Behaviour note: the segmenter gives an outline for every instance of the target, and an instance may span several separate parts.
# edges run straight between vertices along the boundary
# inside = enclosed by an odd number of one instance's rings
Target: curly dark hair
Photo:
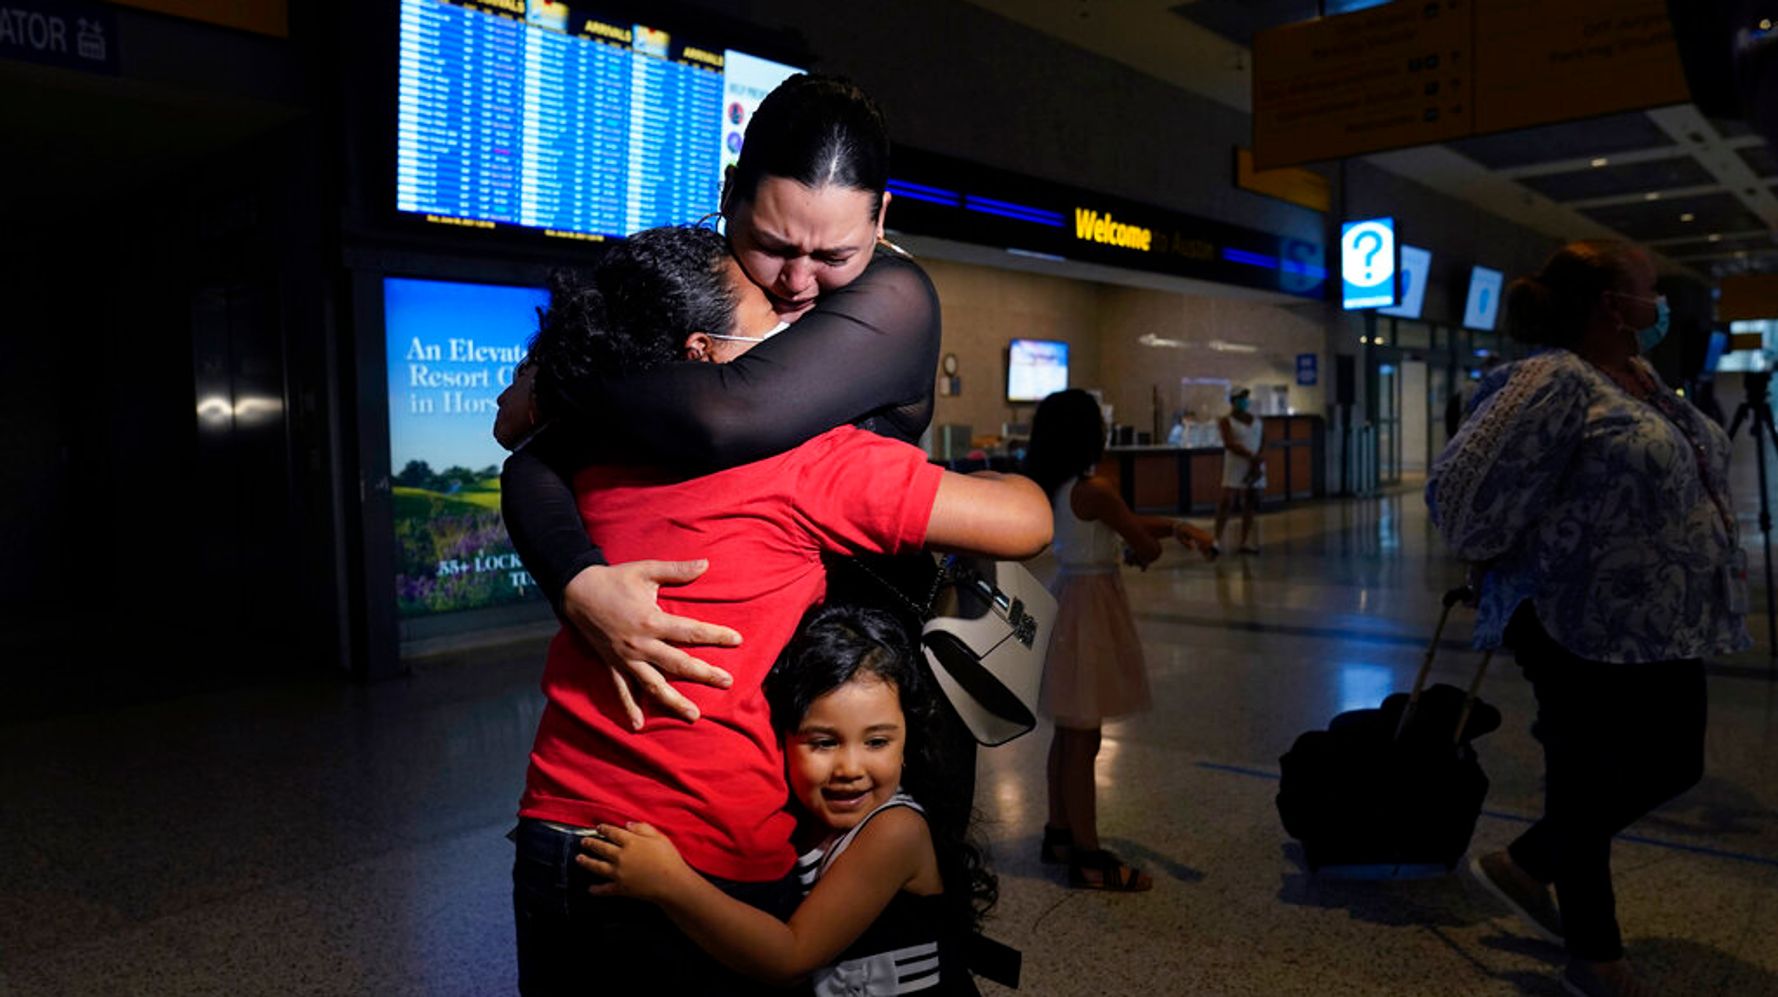
[[[550,306],[539,310],[539,328],[529,347],[528,361],[536,366],[535,396],[540,409],[551,416],[569,414],[572,407],[563,389],[595,373],[624,375],[681,359],[684,339],[691,332],[731,333],[739,294],[729,278],[727,245],[720,235],[706,228],[674,226],[642,230],[607,248],[588,272],[558,270],[550,275]]]
[[[1082,476],[1103,457],[1105,446],[1105,431],[1100,404],[1092,395],[1082,389],[1068,389],[1047,395],[1040,403],[1033,418],[1030,442],[1024,463],[1024,473],[1052,496],[1062,485]]]
[[[921,659],[910,646],[904,627],[890,614],[877,609],[843,605],[819,607],[810,613],[763,683],[775,733],[787,740],[801,724],[813,702],[862,674],[875,676],[896,689],[907,726],[902,787],[924,807],[945,889],[947,920],[943,936],[956,941],[973,932],[998,899],[998,879],[987,866],[982,849],[971,837],[974,814],[969,800],[960,800],[947,784],[948,767],[936,725],[944,707]]]

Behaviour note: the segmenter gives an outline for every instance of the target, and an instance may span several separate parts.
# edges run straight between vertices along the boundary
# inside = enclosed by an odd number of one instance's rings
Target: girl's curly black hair
[[[998,899],[997,877],[986,865],[983,852],[970,835],[973,808],[945,786],[948,759],[943,757],[935,723],[944,707],[922,660],[909,645],[904,627],[891,615],[881,610],[852,606],[825,606],[813,610],[763,682],[775,732],[784,740],[796,731],[813,702],[861,674],[873,675],[896,688],[907,727],[902,787],[924,807],[945,889],[947,920],[943,936],[958,941],[973,932]]]
[[[539,329],[529,348],[528,362],[536,366],[535,394],[540,409],[549,416],[568,415],[571,409],[561,389],[595,373],[620,376],[682,359],[684,338],[692,332],[731,333],[739,294],[729,277],[727,244],[719,233],[704,228],[677,226],[642,230],[608,248],[587,273],[559,270],[551,274],[549,308],[539,310]]]

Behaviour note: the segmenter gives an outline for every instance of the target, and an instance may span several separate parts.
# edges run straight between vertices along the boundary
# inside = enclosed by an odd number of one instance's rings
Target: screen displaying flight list
[[[438,223],[483,228],[519,226],[566,238],[600,239],[658,225],[694,222],[717,209],[724,166],[737,157],[747,123],[763,96],[799,69],[637,23],[606,20],[575,5],[533,0],[401,0],[396,208]]]

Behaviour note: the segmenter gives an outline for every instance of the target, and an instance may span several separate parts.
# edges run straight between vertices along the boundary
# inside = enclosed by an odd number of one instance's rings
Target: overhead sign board
[[[1629,110],[1687,102],[1690,97],[1665,0],[1489,0],[1475,5],[1475,132],[1503,131]]]
[[[1396,3],[1341,16],[1322,18],[1257,33],[1254,42],[1253,125],[1255,166],[1263,170],[1393,148],[1440,142],[1470,134],[1471,0],[1446,0],[1436,3]]]
[[[1254,38],[1253,116],[1255,164],[1261,169],[1272,169],[1581,118],[1685,102],[1690,99],[1665,0],[1423,0],[1401,0],[1377,8],[1260,31]]]
[[[894,172],[886,185],[895,198],[890,221],[897,231],[999,248],[1013,254],[1052,261],[1070,260],[1281,292],[1302,297],[1325,297],[1329,274],[1321,241],[1253,230],[1212,219],[1200,218],[898,145]]]
[[[166,14],[278,37],[289,37],[288,0],[111,0],[113,2]]]
[[[1316,172],[1298,168],[1289,168],[1263,171],[1254,169],[1252,150],[1238,146],[1235,151],[1235,182],[1237,187],[1324,213],[1330,209],[1331,192],[1328,180]]]
[[[1392,217],[1343,223],[1342,227],[1341,252],[1342,305],[1346,310],[1395,305],[1396,250]]]
[[[1722,278],[1719,284],[1720,295],[1716,303],[1716,317],[1718,321],[1752,320],[1778,318],[1778,275],[1736,275]]]

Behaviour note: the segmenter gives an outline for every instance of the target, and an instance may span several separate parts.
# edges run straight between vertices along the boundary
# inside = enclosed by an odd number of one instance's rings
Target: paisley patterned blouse
[[[1522,602],[1530,600],[1543,626],[1562,647],[1584,659],[1625,663],[1693,658],[1745,649],[1751,642],[1745,627],[1745,565],[1726,482],[1729,440],[1721,428],[1659,382],[1651,367],[1636,359],[1658,390],[1646,401],[1636,399],[1577,354],[1557,348],[1499,369],[1484,379],[1462,428],[1433,465],[1425,495],[1434,523],[1459,557],[1486,565],[1476,629],[1477,647],[1497,647],[1510,617]]]

